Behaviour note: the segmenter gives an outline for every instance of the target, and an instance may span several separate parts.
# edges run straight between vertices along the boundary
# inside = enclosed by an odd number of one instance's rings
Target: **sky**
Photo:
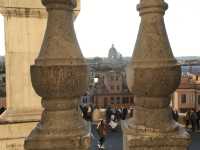
[[[136,10],[136,6],[139,2],[139,0],[81,0],[81,11],[75,22],[75,28],[80,47],[85,57],[93,57],[97,56],[104,57],[108,55],[108,51],[112,44],[114,44],[117,50],[124,56],[131,56],[133,51],[139,27],[140,22],[140,18],[138,13]],[[200,56],[200,10],[199,8],[200,4],[200,0],[165,0],[169,4],[169,8],[166,12],[164,17],[167,31],[173,52],[175,56]],[[5,51],[5,46],[3,24],[3,18],[1,15],[0,20],[0,55],[4,55]]]

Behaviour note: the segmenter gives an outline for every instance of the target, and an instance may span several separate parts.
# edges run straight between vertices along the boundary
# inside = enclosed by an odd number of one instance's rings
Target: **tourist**
[[[99,146],[98,144],[99,149],[104,149],[104,146],[103,145],[105,141],[105,138],[107,134],[107,125],[105,121],[103,120],[101,120],[97,126],[97,130],[99,137]]]
[[[197,130],[200,130],[200,108],[197,113],[197,118],[198,116],[197,121]]]
[[[191,113],[189,109],[186,113],[185,120],[185,127],[188,128],[190,124],[190,119],[191,121],[190,116]]]
[[[0,114],[2,114],[6,109],[7,108],[4,107],[0,108]]]
[[[128,109],[127,108],[123,108],[122,113],[122,120],[125,120],[127,116],[128,112]]]
[[[82,113],[83,119],[87,120],[87,113],[88,109],[86,105],[84,103],[83,107],[82,105],[79,105],[80,109]]]
[[[93,109],[92,105],[90,104],[87,109],[87,114],[86,118],[88,118],[85,120],[89,121],[92,121],[92,117]]]
[[[118,121],[116,115],[114,114],[112,114],[110,119],[109,126],[111,129],[111,131],[115,131],[116,130],[118,125]]]
[[[110,121],[111,116],[112,114],[111,107],[109,105],[106,110],[106,122],[109,123]]]
[[[197,125],[197,121],[198,117],[196,111],[193,109],[192,109],[190,117],[190,119],[192,127],[192,131],[195,132],[196,130]]]
[[[130,109],[130,117],[133,117],[133,114],[134,110],[132,106]]]
[[[117,109],[116,112],[116,119],[119,120],[122,118],[122,110],[121,109]]]
[[[172,114],[173,118],[177,123],[178,121],[179,115],[177,110],[175,109],[173,110],[172,108]]]

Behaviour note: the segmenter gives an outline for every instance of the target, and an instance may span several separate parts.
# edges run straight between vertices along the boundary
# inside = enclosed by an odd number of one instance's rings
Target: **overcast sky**
[[[88,57],[101,56],[107,56],[108,51],[112,44],[113,43],[119,52],[124,56],[131,56],[135,43],[140,21],[139,13],[136,10],[136,6],[139,2],[139,0],[82,0],[81,8],[81,12],[75,23],[75,28],[77,33],[77,37],[84,56]],[[199,8],[200,4],[200,0],[165,0],[169,3],[169,8],[165,15],[165,21],[168,34],[172,49],[175,56],[200,56],[200,10]],[[3,55],[4,53],[4,44],[3,17],[0,17],[0,54]]]

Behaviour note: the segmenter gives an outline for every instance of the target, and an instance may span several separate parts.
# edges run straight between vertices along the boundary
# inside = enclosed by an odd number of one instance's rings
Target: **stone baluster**
[[[90,150],[90,140],[85,123],[77,111],[77,101],[87,88],[87,71],[88,71],[86,63],[81,53],[74,30],[73,21],[73,10],[76,6],[76,0],[42,0],[42,3],[46,6],[48,13],[48,18],[47,27],[42,46],[38,57],[35,61],[35,65],[31,65],[31,76],[32,84],[37,94],[42,97],[42,105],[44,108],[40,122],[34,130],[33,130],[25,141],[25,150],[56,150],[60,149],[73,150]]]
[[[124,142],[124,150],[186,150],[190,142],[190,138],[189,135],[182,126],[173,120],[170,105],[170,94],[172,94],[178,86],[180,82],[181,72],[181,68],[174,57],[169,42],[166,31],[163,17],[168,6],[163,0],[140,0],[140,3],[137,8],[140,13],[141,19],[141,23],[136,43],[131,62],[127,69],[127,81],[130,91],[135,94],[135,102],[134,117],[123,124]]]

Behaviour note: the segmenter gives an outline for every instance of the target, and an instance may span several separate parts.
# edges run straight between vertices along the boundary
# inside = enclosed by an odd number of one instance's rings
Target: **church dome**
[[[111,45],[113,46],[109,49],[108,58],[114,59],[118,58],[118,53],[115,47],[114,48],[114,44]]]

